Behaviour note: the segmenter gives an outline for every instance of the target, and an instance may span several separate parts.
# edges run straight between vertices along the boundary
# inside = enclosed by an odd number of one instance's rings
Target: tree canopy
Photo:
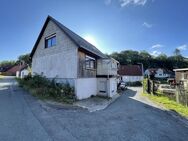
[[[0,63],[0,67],[14,66],[14,65],[22,63],[22,64],[26,64],[30,66],[31,66],[31,63],[30,54],[23,54],[25,55],[20,55],[17,60],[13,61],[1,61]]]
[[[150,68],[165,68],[171,70],[175,69],[176,68],[183,68],[188,67],[188,60],[182,56],[180,50],[176,49],[173,56],[168,56],[165,54],[161,54],[158,56],[157,57],[153,56],[146,51],[142,51],[140,52],[131,50],[127,50],[119,52],[115,52],[109,55],[111,57],[117,60],[123,65],[132,64],[136,64],[143,63],[145,69]]]

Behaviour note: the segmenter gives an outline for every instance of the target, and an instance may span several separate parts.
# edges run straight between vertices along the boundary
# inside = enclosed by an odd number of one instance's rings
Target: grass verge
[[[187,118],[188,118],[188,107],[182,105],[177,103],[174,101],[169,99],[169,98],[162,94],[156,95],[152,95],[144,93],[143,96],[145,96],[149,98],[149,99],[157,104],[161,105],[170,110],[175,111],[181,115]]]
[[[0,79],[4,78],[3,77],[3,75],[0,75]]]

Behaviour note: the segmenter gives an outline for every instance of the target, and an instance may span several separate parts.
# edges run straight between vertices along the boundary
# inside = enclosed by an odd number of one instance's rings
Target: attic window
[[[85,59],[85,63],[86,69],[95,69],[95,62],[96,62],[95,58],[91,57],[86,55]]]
[[[55,46],[56,44],[56,35],[54,34],[50,36],[45,38],[45,48],[49,48]]]

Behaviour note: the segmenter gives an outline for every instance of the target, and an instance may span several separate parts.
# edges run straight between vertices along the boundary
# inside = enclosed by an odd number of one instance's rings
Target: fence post
[[[176,86],[176,94],[175,92],[176,96],[176,102],[179,103],[179,89],[177,84]]]

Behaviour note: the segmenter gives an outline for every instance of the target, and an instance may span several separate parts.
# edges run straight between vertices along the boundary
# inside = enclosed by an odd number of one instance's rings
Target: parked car
[[[125,90],[127,89],[127,85],[126,82],[125,82],[121,80],[118,85],[118,89]]]

